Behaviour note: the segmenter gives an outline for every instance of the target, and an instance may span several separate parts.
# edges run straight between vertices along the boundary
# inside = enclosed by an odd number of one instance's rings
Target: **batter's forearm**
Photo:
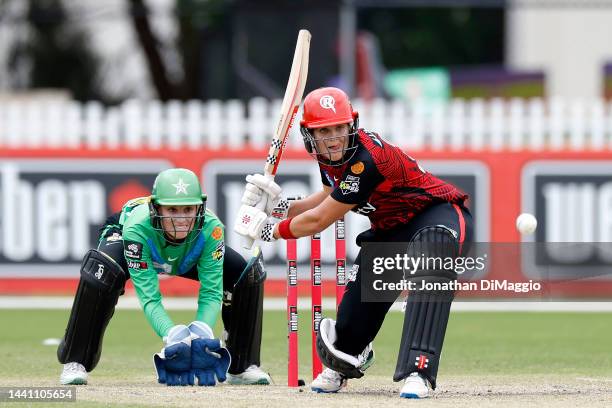
[[[329,195],[329,191],[321,191],[314,193],[303,199],[291,202],[288,214],[288,218],[294,217],[303,213],[311,209],[316,207]]]

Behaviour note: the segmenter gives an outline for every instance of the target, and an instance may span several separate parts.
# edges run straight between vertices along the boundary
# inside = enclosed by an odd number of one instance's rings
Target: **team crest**
[[[212,238],[216,240],[219,240],[223,235],[222,227],[216,226],[213,230],[211,234]]]
[[[183,194],[188,195],[187,188],[191,185],[183,182],[182,178],[179,178],[177,183],[176,184],[172,184],[172,186],[176,188],[176,192],[175,193],[176,195],[181,194]]]
[[[335,113],[336,113],[335,106],[335,99],[330,95],[323,95],[320,99],[319,103],[322,108],[326,109],[330,109]]]
[[[355,174],[360,174],[364,171],[365,167],[364,163],[360,161],[351,166],[351,171]]]

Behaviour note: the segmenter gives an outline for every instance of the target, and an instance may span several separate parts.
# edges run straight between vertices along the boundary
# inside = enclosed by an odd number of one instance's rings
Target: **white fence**
[[[244,147],[266,148],[277,120],[280,102],[255,97],[247,103],[235,100],[225,101],[211,100],[206,102],[196,101],[162,103],[158,101],[128,101],[117,107],[105,107],[98,102],[89,103],[36,101],[20,102],[0,102],[0,148],[129,148],[172,149],[189,148],[240,149]],[[390,141],[410,149],[495,150],[612,150],[612,103],[600,100],[590,101],[551,99],[476,100],[455,100],[443,105],[427,105],[421,102],[409,104],[399,100],[376,100],[367,104],[356,101],[355,107],[360,113],[360,126],[379,132]],[[290,146],[302,146],[297,122],[291,131]]]

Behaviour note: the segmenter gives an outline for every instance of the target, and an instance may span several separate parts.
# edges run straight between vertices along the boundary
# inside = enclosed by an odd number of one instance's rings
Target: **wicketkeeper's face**
[[[313,129],[312,133],[315,140],[317,152],[324,158],[331,161],[338,161],[342,159],[349,143],[349,137],[350,123],[349,123]]]
[[[199,206],[194,205],[172,206],[165,206],[160,206],[161,224],[164,231],[169,237],[175,240],[185,239],[193,227],[195,222]]]

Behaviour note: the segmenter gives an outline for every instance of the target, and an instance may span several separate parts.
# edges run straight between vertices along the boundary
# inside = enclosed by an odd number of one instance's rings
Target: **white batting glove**
[[[259,188],[273,198],[277,198],[280,194],[282,190],[280,186],[274,182],[273,176],[267,176],[260,174],[254,174],[252,175],[247,175],[246,178],[247,183],[250,183]]]
[[[275,183],[272,176],[266,176],[259,174],[255,174],[253,175],[247,175],[246,179],[247,183],[241,201],[242,204],[253,206],[269,214],[279,200],[282,189],[277,183]]]
[[[266,242],[273,242],[277,240],[273,235],[274,227],[280,220],[273,217],[268,217],[261,230],[259,237],[260,240]]]
[[[238,212],[234,227],[234,231],[240,235],[255,240],[260,239],[260,235],[265,224],[266,224],[268,216],[265,212],[257,208],[242,204]]]
[[[259,203],[264,199],[264,191],[255,185],[251,183],[247,183],[241,199],[242,204],[255,207]]]
[[[284,198],[280,198],[274,203],[269,203],[275,205],[270,209],[269,213],[271,218],[277,219],[277,222],[281,221],[287,218],[290,206],[290,201]]]

